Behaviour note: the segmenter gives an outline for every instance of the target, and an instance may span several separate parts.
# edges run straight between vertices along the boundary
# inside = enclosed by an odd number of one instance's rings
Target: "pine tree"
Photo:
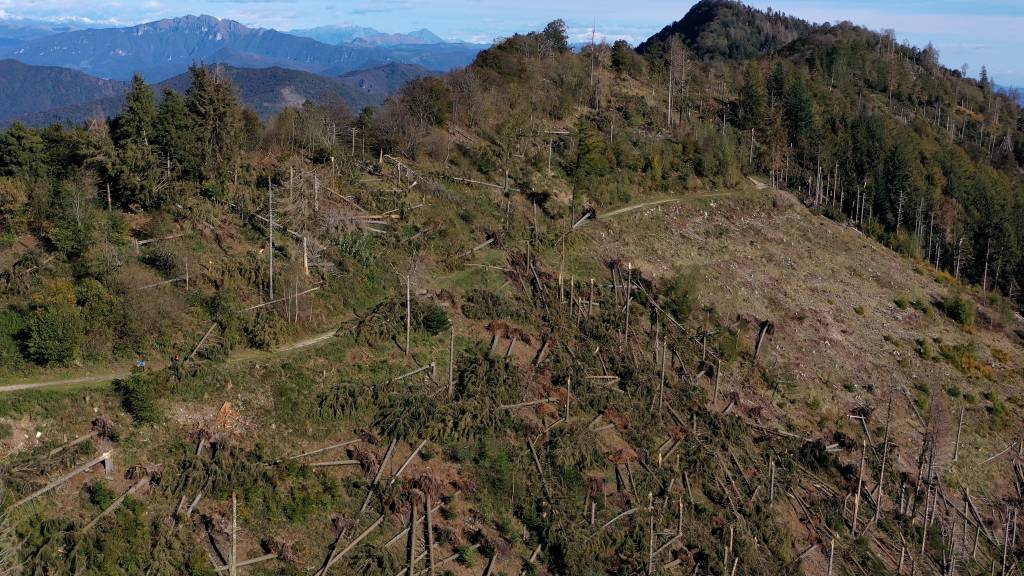
[[[221,70],[197,66],[193,66],[190,70],[192,77],[192,84],[186,96],[187,107],[195,123],[195,131],[197,140],[196,153],[199,160],[201,179],[223,183],[231,170],[240,148],[242,140],[242,107],[230,80],[224,76]]]
[[[166,88],[159,106],[155,125],[156,133],[156,143],[159,148],[160,159],[164,171],[191,180],[199,179],[201,173],[201,164],[197,152],[198,145],[196,128],[194,118],[189,112],[185,99],[181,94]]]
[[[810,168],[813,160],[817,156],[818,144],[815,137],[816,127],[816,118],[811,94],[803,75],[795,72],[790,80],[786,82],[785,107],[785,116],[789,127],[790,139],[796,151],[799,162],[806,168]]]
[[[114,181],[119,201],[126,204],[138,204],[144,207],[157,207],[166,199],[161,197],[156,186],[158,175],[158,161],[152,141],[155,132],[156,106],[153,91],[140,76],[136,75],[132,81],[131,88],[127,94],[121,116],[115,120],[112,131],[115,148],[115,157],[111,167],[111,176]]]
[[[746,80],[739,93],[739,113],[740,127],[745,130],[755,129],[760,131],[765,126],[767,118],[767,93],[764,79],[757,65],[749,65]]]
[[[634,75],[638,73],[640,66],[640,60],[631,46],[624,40],[615,40],[612,46],[611,53],[611,65],[613,70],[622,75]]]
[[[121,116],[117,119],[114,132],[114,141],[120,145],[130,141],[149,143],[154,134],[154,125],[156,118],[156,106],[154,94],[151,88],[140,75],[135,75],[132,80],[130,89],[126,95]]]
[[[562,19],[558,19],[548,23],[542,33],[546,46],[551,52],[558,53],[565,53],[569,51],[566,23]]]
[[[44,142],[38,133],[19,122],[15,122],[9,129],[0,134],[0,176],[17,176],[29,179],[43,177],[47,171],[46,160],[44,152]]]
[[[602,133],[596,128],[592,122],[581,120],[578,126],[578,140],[576,164],[573,173],[577,187],[583,187],[592,179],[606,175],[611,172],[614,161],[614,157]]]

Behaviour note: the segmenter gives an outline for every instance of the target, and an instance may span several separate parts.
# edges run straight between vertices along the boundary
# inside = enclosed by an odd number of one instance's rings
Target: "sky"
[[[457,0],[0,0],[0,18],[70,19],[115,25],[128,25],[187,14],[205,14],[236,20],[251,26],[270,27],[285,30],[326,25],[356,25],[372,27],[385,32],[405,32],[426,27],[445,38],[487,43],[502,36],[538,29],[551,20],[561,18],[566,21],[574,41],[588,40],[595,22],[597,40],[624,38],[636,44],[685,14],[690,2],[673,0]],[[848,20],[875,30],[895,28],[897,37],[919,47],[932,41],[945,65],[955,68],[967,63],[970,76],[976,76],[984,63],[997,83],[1024,87],[1024,0],[747,0],[758,8],[770,8],[816,22]]]

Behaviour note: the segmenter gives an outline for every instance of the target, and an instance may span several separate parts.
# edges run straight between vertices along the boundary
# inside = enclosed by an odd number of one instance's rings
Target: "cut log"
[[[287,459],[292,460],[321,453],[338,448],[345,447],[360,442],[359,438],[358,439],[349,440],[313,450],[288,457]]]
[[[340,551],[336,553],[332,553],[323,567],[317,574],[319,576],[324,576],[333,565],[363,540],[384,522],[385,516],[382,515],[344,548]]]
[[[376,474],[372,482],[360,509],[359,514],[361,515],[366,509],[372,496],[373,492],[372,488],[378,484],[383,474],[384,469],[391,457],[397,443],[397,439],[392,439],[386,452],[384,458],[381,462]]]
[[[235,568],[238,568],[255,564],[279,558],[277,553],[270,553],[260,556],[235,563]],[[224,572],[230,570],[230,566],[220,566],[215,568],[215,572]]]
[[[402,474],[407,467],[418,454],[425,445],[427,441],[423,439],[419,444],[409,456],[399,469],[395,475],[390,480],[389,485],[393,485],[395,482]]]
[[[113,451],[107,451],[94,458],[86,463],[79,466],[65,474],[36,491],[12,504],[8,509],[8,512],[62,485],[71,479],[87,471],[94,466],[110,459]]]
[[[95,517],[86,525],[81,530],[83,533],[88,531],[96,525],[98,521],[112,512],[120,506],[127,497],[143,487],[149,482],[149,477],[144,477],[132,486]]]

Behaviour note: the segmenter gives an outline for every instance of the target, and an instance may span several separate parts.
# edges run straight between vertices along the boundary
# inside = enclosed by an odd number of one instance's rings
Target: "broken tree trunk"
[[[111,458],[113,450],[102,453],[95,458],[63,475],[34,492],[11,505],[7,510],[8,512],[62,485],[73,478],[87,471],[94,466]]]
[[[418,454],[425,445],[427,441],[423,439],[419,444],[409,456],[399,469],[395,475],[390,479],[389,485],[393,485],[395,482],[401,475],[407,467]]]
[[[860,504],[861,500],[861,493],[863,485],[863,473],[866,457],[866,439],[862,443],[862,456],[859,469],[858,476],[857,492],[854,501],[854,518],[853,518],[851,534],[856,536],[858,521]]]
[[[453,397],[454,389],[454,375],[455,353],[455,329],[453,324],[451,327],[451,332],[449,354],[448,379],[448,394],[450,400]]]
[[[354,439],[334,444],[288,457],[287,459],[291,460],[298,459],[303,457],[322,453],[334,449],[351,445],[361,441],[358,439]]]
[[[955,442],[954,453],[953,458],[953,462],[957,462],[958,458],[960,442],[964,420],[965,408],[962,406],[961,408],[958,427]]]
[[[366,510],[373,493],[373,487],[378,484],[383,474],[384,469],[392,455],[397,443],[397,439],[392,439],[386,452],[384,457],[370,486],[370,488],[364,500],[359,512],[360,516]]]
[[[96,437],[99,434],[95,430],[53,449],[47,454],[47,458],[50,458],[63,451]]]
[[[237,576],[237,504],[235,492],[232,492],[232,515],[231,538],[231,548],[229,572],[230,576]]]
[[[629,516],[635,513],[639,509],[635,508],[632,508],[621,513],[614,517],[610,520],[604,524],[589,537],[588,537],[587,541],[591,540],[611,525],[625,517]]]
[[[97,515],[97,516],[81,529],[81,532],[86,532],[96,525],[98,521],[112,512],[121,505],[126,498],[141,488],[149,482],[149,477],[144,477],[126,491],[106,508]]]
[[[235,563],[235,568],[238,568],[255,564],[275,559],[279,556],[277,553],[270,553],[263,555],[239,562]],[[228,566],[220,566],[215,568],[215,572],[222,572],[227,571],[231,568]]]
[[[435,568],[434,557],[434,550],[433,525],[431,509],[431,499],[429,494],[426,494],[425,499],[426,533],[427,539],[426,549],[428,565],[428,573],[433,576]]]
[[[408,576],[415,576],[415,565],[416,557],[415,550],[416,536],[415,531],[410,531],[409,535],[408,554]],[[410,508],[410,525],[415,525],[416,521],[416,508],[413,504]]]
[[[324,576],[333,565],[383,523],[386,516],[382,515],[343,549],[339,552],[333,553],[323,567],[317,574],[319,576]]]
[[[216,327],[218,325],[214,322],[191,352],[187,358],[186,362],[192,361],[207,339]]]
[[[549,403],[555,403],[560,400],[556,397],[550,397],[537,400],[530,401],[513,404],[497,406],[497,410],[506,410],[526,407]]]
[[[388,541],[384,545],[385,547],[393,545],[405,536],[411,528],[407,526],[396,534]],[[437,503],[432,506],[431,513],[435,513],[442,507],[443,503]],[[449,498],[453,498],[461,493],[460,491],[455,491]]]
[[[774,325],[770,320],[766,320],[761,323],[757,338],[752,362],[755,366],[766,337],[774,332]]]
[[[239,310],[239,312],[246,312],[264,307],[291,299],[297,296],[301,296],[322,289],[319,285],[298,293],[266,302]]]

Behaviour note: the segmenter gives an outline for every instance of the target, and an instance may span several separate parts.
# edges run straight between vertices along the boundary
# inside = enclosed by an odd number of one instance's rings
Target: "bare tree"
[[[684,86],[686,82],[686,62],[685,51],[683,43],[679,36],[675,34],[669,41],[668,85],[667,121],[670,128],[673,126],[673,97],[678,87]]]

